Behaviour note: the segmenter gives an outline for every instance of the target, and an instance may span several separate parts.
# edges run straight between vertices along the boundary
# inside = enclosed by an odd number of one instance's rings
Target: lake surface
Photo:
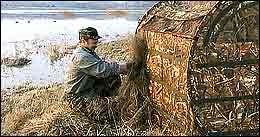
[[[62,83],[63,81],[65,70],[69,57],[65,57],[52,63],[48,60],[47,49],[49,46],[56,45],[76,45],[78,41],[78,30],[85,27],[91,26],[97,28],[99,34],[103,37],[102,41],[104,42],[119,39],[120,37],[134,32],[137,26],[139,17],[144,14],[144,10],[128,10],[126,15],[107,15],[107,11],[101,10],[66,10],[65,12],[61,10],[36,10],[21,9],[17,10],[1,10],[1,58],[8,57],[21,57],[32,58],[32,64],[20,68],[14,67],[7,67],[1,64],[1,89],[14,88],[20,85],[28,84],[40,86],[55,83]],[[69,12],[69,16],[65,15]]]

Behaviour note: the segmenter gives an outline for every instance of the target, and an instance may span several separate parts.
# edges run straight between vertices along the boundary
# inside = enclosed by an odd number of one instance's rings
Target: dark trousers
[[[118,90],[121,85],[121,79],[119,75],[114,75],[116,76],[111,76],[107,78],[99,79],[96,80],[95,85],[95,90],[97,94],[97,96],[104,97],[109,97],[118,95]]]
[[[119,105],[120,100],[116,95],[118,94],[118,90],[121,85],[121,79],[119,75],[115,76],[113,76],[106,78],[102,79],[98,79],[95,83],[95,90],[97,94],[97,96],[96,97],[78,96],[68,96],[67,100],[69,104],[72,109],[82,113],[87,116],[92,120],[97,121],[103,121],[101,122],[108,121],[113,121],[118,118]]]

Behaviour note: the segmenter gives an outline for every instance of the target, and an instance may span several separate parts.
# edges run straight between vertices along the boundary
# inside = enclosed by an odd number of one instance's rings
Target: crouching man
[[[91,117],[94,117],[90,114],[96,113],[94,114],[101,113],[105,110],[107,104],[104,102],[110,102],[106,99],[117,94],[117,92],[121,84],[121,80],[119,74],[126,74],[129,69],[130,63],[126,63],[120,64],[116,62],[107,62],[101,59],[94,51],[97,46],[98,40],[100,37],[96,29],[89,26],[88,28],[80,30],[79,35],[79,40],[80,46],[74,51],[70,62],[69,63],[65,78],[65,94],[63,98],[66,101],[70,104],[71,108],[79,111],[83,112]]]

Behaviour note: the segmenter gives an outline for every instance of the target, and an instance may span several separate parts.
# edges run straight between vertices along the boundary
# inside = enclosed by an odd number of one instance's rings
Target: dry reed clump
[[[34,90],[23,93],[19,93],[13,97],[8,100],[8,106],[5,107],[10,107],[7,114],[2,115],[2,126],[1,135],[63,135],[91,135],[90,132],[100,132],[96,126],[95,128],[95,122],[90,121],[88,117],[74,111],[65,103],[61,99],[64,90],[61,85],[58,87],[50,88],[46,90]]]
[[[23,58],[15,57],[4,57],[6,58],[2,58],[1,61],[1,65],[4,65],[8,67],[14,67],[23,66],[31,63],[31,59],[24,58],[22,57]]]
[[[48,59],[52,62],[58,59],[62,56],[59,52],[58,50],[58,46],[48,46],[47,52],[48,54]]]
[[[24,127],[23,126],[26,122],[32,118],[41,116],[43,114],[48,110],[49,106],[53,105],[57,105],[59,101],[59,96],[61,96],[62,92],[61,87],[50,88],[52,89],[42,90],[38,90],[38,89],[19,94],[13,95],[15,96],[10,96],[6,101],[6,106],[5,104],[6,110],[4,113],[1,113],[1,134],[6,134],[8,135],[14,133],[20,129]],[[1,102],[1,104],[3,103],[5,102]]]
[[[123,115],[128,116],[127,118],[126,116],[126,120],[131,120],[127,123],[132,123],[137,114],[138,109],[140,109],[138,113],[143,110],[142,106],[146,106],[147,102],[145,98],[142,98],[147,96],[147,80],[146,73],[145,60],[145,48],[144,41],[142,41],[136,37],[132,39],[132,40],[134,44],[132,44],[132,49],[130,62],[134,62],[126,78],[126,82],[124,82],[120,90],[119,95],[120,97],[124,97],[126,99],[125,103],[122,108],[122,113],[127,113]]]
[[[96,49],[97,54],[104,58],[116,61],[128,61],[130,58],[130,54],[132,41],[134,37],[134,35],[130,34],[126,35],[128,36],[122,38],[122,39],[115,41],[104,43],[100,43]]]
[[[52,62],[56,61],[60,59],[69,54],[72,54],[74,49],[78,46],[74,45],[70,46],[66,45],[49,45],[47,49],[47,53],[49,61]]]
[[[147,131],[146,135],[150,134],[151,135],[161,135],[160,122],[155,118],[158,117],[158,113],[154,109],[154,104],[152,103],[148,94],[149,78],[146,65],[147,47],[146,42],[137,35],[131,39],[132,43],[130,56],[131,56],[130,62],[133,62],[131,69],[127,76],[125,81],[121,87],[119,94],[119,97],[124,98],[124,99],[121,109],[121,123],[127,125],[128,127],[142,131]],[[157,132],[151,132],[155,130]]]

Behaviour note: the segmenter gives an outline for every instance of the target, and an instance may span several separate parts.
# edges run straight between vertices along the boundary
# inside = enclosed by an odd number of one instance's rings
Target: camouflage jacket
[[[95,87],[100,85],[95,85],[95,81],[99,79],[103,79],[108,77],[110,76],[119,75],[119,64],[115,63],[109,63],[102,60],[99,57],[95,52],[90,50],[86,48],[79,47],[74,51],[71,59],[68,66],[68,70],[66,71],[65,80],[65,92],[67,95],[86,96],[95,96],[95,90],[100,87]]]

